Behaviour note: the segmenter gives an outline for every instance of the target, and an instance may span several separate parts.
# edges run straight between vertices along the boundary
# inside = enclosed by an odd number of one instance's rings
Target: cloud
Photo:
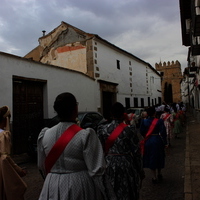
[[[101,37],[123,49],[135,55],[154,66],[156,62],[163,61],[179,60],[182,65],[186,65],[187,48],[182,46],[181,38],[180,15],[178,1],[170,0],[113,0],[102,0],[100,1],[88,0],[15,0],[1,0],[0,15],[0,51],[11,53],[23,56],[38,45],[38,38],[42,36],[42,30],[46,30],[47,33],[51,31],[64,21],[86,32],[97,34]]]

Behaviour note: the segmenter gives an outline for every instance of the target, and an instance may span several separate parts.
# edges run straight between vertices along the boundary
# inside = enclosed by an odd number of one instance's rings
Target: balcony
[[[195,74],[189,74],[190,79],[191,77],[195,77]]]
[[[190,46],[190,32],[187,32],[191,30],[188,30],[188,27],[186,27],[186,21],[190,20],[192,18],[191,11],[191,1],[189,0],[179,0],[180,8],[181,25],[182,37],[182,44],[186,46]]]
[[[191,67],[189,68],[190,72],[197,72],[198,71],[198,67]]]
[[[200,45],[193,45],[192,47],[191,45],[191,50],[192,56],[200,55]]]
[[[200,36],[200,15],[195,15],[194,18],[194,36]]]

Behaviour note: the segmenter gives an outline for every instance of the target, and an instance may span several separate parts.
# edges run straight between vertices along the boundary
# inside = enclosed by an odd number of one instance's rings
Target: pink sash
[[[116,139],[127,125],[128,124],[120,123],[113,131],[107,139],[105,143],[105,153],[107,154],[111,146],[113,146],[114,143]]]
[[[75,135],[78,132],[82,129],[78,125],[74,124],[73,124],[66,130],[64,132],[59,138],[54,145],[50,151],[46,158],[45,163],[46,174],[48,174],[55,163],[60,156],[63,151],[67,145]]]

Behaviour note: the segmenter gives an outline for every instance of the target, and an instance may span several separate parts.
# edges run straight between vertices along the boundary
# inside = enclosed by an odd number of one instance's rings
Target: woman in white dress
[[[45,160],[51,149],[63,132],[75,123],[78,111],[76,99],[71,93],[63,93],[58,95],[54,103],[54,108],[58,115],[60,122],[52,128],[44,128],[39,135],[38,140],[38,167],[46,177],[39,199],[44,200],[50,199],[53,200],[98,200],[107,199],[106,190],[103,183],[103,175],[106,167],[102,148],[99,140],[94,130],[90,128],[82,129],[76,133],[67,145],[57,160],[48,174],[45,167]]]

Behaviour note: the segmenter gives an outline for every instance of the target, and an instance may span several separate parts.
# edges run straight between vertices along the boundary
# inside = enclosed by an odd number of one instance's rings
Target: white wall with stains
[[[79,103],[79,111],[97,111],[100,104],[100,93],[98,96],[99,87],[95,80],[91,78],[80,72],[75,71],[55,66],[40,63],[9,54],[4,53],[0,51],[0,63],[1,71],[0,86],[1,84],[0,91],[1,95],[0,102],[0,106],[7,105],[12,109],[13,90],[12,86],[12,82],[13,76],[17,76],[32,79],[38,79],[42,80],[47,81],[44,87],[44,118],[50,118],[56,115],[53,109],[53,104],[55,99],[57,95],[63,92],[70,92],[74,94],[77,99]]]

